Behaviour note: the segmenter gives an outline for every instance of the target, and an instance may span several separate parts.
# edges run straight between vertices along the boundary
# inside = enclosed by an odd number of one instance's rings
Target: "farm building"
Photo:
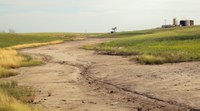
[[[181,20],[180,23],[181,26],[194,26],[194,21],[192,20]]]
[[[194,26],[194,20],[180,20],[180,22],[178,25],[178,21],[175,17],[173,20],[173,24],[167,25],[163,25],[160,27],[165,28],[177,27],[181,27],[184,26],[182,27],[187,26]]]

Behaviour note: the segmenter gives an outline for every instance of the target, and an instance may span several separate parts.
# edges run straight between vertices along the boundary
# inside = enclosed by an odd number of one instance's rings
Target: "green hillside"
[[[152,64],[173,63],[177,62],[194,61],[199,61],[200,59],[200,26],[196,26],[192,27],[173,28],[165,29],[156,29],[137,31],[123,32],[112,34],[108,34],[102,35],[100,36],[111,37],[119,37],[119,39],[109,42],[96,45],[85,46],[86,49],[93,49],[101,51],[106,51],[106,53],[114,54],[133,55],[137,55],[136,60],[141,63],[146,64]]]

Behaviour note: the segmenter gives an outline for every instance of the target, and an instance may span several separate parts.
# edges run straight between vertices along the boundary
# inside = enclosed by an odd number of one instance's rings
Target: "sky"
[[[139,30],[159,27],[167,21],[167,24],[172,24],[172,20],[175,16],[178,20],[183,19],[191,19],[195,21],[195,24],[200,24],[200,16],[199,14],[200,10],[199,3],[200,5],[200,0],[0,0],[0,31],[4,30],[7,31],[10,29],[13,29],[17,32],[82,32],[107,32],[111,31],[111,28],[117,26],[119,31]]]

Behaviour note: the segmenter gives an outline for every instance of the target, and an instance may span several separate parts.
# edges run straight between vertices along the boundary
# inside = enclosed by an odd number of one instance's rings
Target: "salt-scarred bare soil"
[[[34,56],[42,58],[46,63],[45,65],[33,67],[28,67],[17,69],[21,74],[17,76],[10,78],[19,82],[20,85],[31,86],[37,90],[37,94],[34,103],[37,104],[41,104],[48,111],[54,109],[58,109],[66,111],[125,111],[149,111],[147,110],[156,111],[186,111],[190,109],[196,110],[200,109],[200,62],[180,63],[175,64],[153,65],[142,65],[138,64],[133,61],[129,61],[129,57],[102,55],[95,53],[95,51],[90,51],[79,48],[82,46],[93,43],[108,41],[110,39],[89,39],[82,41],[78,41],[68,42],[61,44],[22,50],[21,52]]]

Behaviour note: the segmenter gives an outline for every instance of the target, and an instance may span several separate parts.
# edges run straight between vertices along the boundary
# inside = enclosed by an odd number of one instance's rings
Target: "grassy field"
[[[75,40],[79,39],[84,38],[88,35],[83,34],[69,33],[32,33],[18,34],[2,33],[0,33],[0,48],[10,47],[11,46],[24,44],[37,43],[41,43],[55,41],[71,40]]]
[[[4,78],[6,77],[13,76],[17,75],[17,72],[14,72],[8,69],[11,69],[26,66],[30,66],[39,65],[43,63],[39,60],[33,59],[28,56],[20,54],[20,53],[16,50],[25,48],[41,46],[45,45],[61,43],[65,41],[72,40],[78,40],[83,39],[87,36],[92,36],[92,34],[90,35],[82,34],[62,33],[36,33],[18,34],[0,33],[0,78]],[[11,81],[4,81],[0,79],[0,111],[41,111],[41,109],[37,107],[28,105],[25,103],[29,102],[28,103],[32,102],[34,98],[34,94],[29,88],[23,87],[19,87],[16,82]]]
[[[111,35],[113,34],[107,34],[101,36],[109,37],[118,37],[119,39],[109,42],[96,45],[89,45],[84,47],[84,48],[89,49],[94,49],[100,51],[106,51],[106,53],[114,54],[133,55],[137,55],[136,60],[141,63],[144,64],[155,64],[172,63],[190,61],[199,61],[200,59],[200,26],[196,26],[192,27],[173,28],[165,29],[156,29],[139,31],[125,32],[118,33]]]
[[[66,36],[64,38],[62,35],[62,37],[56,33],[52,36],[51,34],[45,33],[44,35],[42,34],[16,34],[4,33],[0,33],[0,73],[0,78],[5,77],[16,75],[18,73],[7,70],[10,68],[15,68],[23,66],[28,66],[41,64],[42,63],[38,61],[30,58],[26,56],[20,54],[15,50],[24,48],[40,46],[44,45],[60,43],[66,40],[73,40],[75,39],[74,35],[72,38],[71,35],[67,36],[69,34],[61,34]]]

